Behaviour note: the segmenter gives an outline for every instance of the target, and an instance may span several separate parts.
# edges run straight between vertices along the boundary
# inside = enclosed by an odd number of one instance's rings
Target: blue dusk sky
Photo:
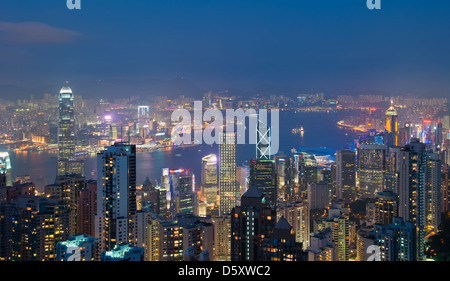
[[[242,92],[258,92],[270,94],[292,94],[310,92],[323,92],[331,95],[376,93],[390,95],[450,96],[450,0],[381,0],[382,10],[368,10],[365,0],[126,0],[81,0],[82,10],[68,10],[65,0],[0,0],[0,97],[5,97],[21,89],[27,89],[31,92],[50,91],[59,87],[68,79],[73,87],[79,87],[86,96],[92,91],[104,96],[113,84],[123,92],[143,94],[187,94],[236,89]]]

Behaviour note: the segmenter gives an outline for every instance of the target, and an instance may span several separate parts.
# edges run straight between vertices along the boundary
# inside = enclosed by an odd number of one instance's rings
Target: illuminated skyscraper
[[[396,165],[398,176],[399,216],[405,220],[413,223],[417,232],[417,259],[422,260],[425,254],[425,236],[431,231],[435,230],[440,222],[440,191],[441,187],[440,162],[437,156],[430,151],[426,151],[426,145],[417,139],[412,139],[410,144],[405,146],[400,149]]]
[[[276,173],[275,164],[274,160],[252,160],[250,163],[250,170],[249,185],[258,187],[262,191],[265,196],[267,204],[270,205],[275,206],[277,202],[277,180]]]
[[[201,186],[203,195],[206,200],[208,207],[212,208],[216,205],[218,193],[218,186],[217,163],[217,156],[213,153],[202,158],[201,182]]]
[[[60,90],[59,99],[59,103],[58,110],[59,108],[58,121],[58,174],[61,175],[67,174],[71,174],[72,172],[67,170],[68,166],[66,162],[69,162],[75,160],[75,128],[74,105],[74,96],[70,87],[65,86]]]
[[[97,197],[96,238],[99,238],[100,248],[103,251],[112,250],[117,244],[124,243],[134,244],[135,241],[134,228],[135,217],[137,209],[136,198],[136,146],[122,143],[116,143],[108,147],[97,155],[97,182],[98,186]]]
[[[336,193],[338,199],[343,199],[345,203],[350,203],[356,199],[356,154],[349,150],[343,150],[336,153]]]
[[[219,145],[219,201],[219,215],[222,216],[225,214],[229,214],[236,204],[237,194],[236,169],[236,135],[233,133],[229,133],[221,132],[220,135],[221,142]]]
[[[170,181],[171,213],[173,218],[178,214],[193,214],[194,212],[195,195],[194,188],[194,175],[191,170],[187,169],[181,169],[179,170],[170,170]]]
[[[251,186],[241,199],[241,205],[233,208],[231,215],[231,261],[257,261],[261,245],[262,239],[269,236],[273,229],[276,223],[276,210],[265,203],[265,195],[255,186]]]
[[[3,181],[0,185],[3,185],[12,186],[11,169],[11,164],[10,157],[8,152],[0,152],[0,177],[1,175]]]
[[[381,192],[383,189],[383,177],[386,167],[386,146],[384,145],[367,142],[359,144],[357,157],[358,173],[357,173],[359,189],[359,198],[373,198],[377,192]]]
[[[386,131],[389,133],[393,133],[394,135],[394,145],[397,146],[398,144],[398,115],[397,111],[391,102],[391,105],[386,112],[385,117],[386,115]]]

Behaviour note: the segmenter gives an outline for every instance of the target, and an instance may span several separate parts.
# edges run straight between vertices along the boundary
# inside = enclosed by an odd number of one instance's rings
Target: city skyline
[[[5,0],[0,6],[0,197],[0,263],[37,261],[166,262],[173,267],[163,275],[235,276],[259,276],[263,267],[269,271],[286,262],[298,271],[297,262],[402,261],[449,261],[450,255],[450,102],[449,98],[450,26],[445,10],[450,7],[449,1],[387,0],[209,1],[174,0],[81,2],[81,8],[70,9],[70,1]],[[214,270],[208,262],[222,263],[221,270]],[[370,3],[383,4],[371,10]]]

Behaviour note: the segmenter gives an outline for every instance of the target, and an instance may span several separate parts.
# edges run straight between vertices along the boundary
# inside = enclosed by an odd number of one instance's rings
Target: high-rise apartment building
[[[135,145],[130,145],[123,143],[116,143],[112,146],[106,147],[104,151],[97,154],[97,185],[98,183],[97,198],[96,236],[99,240],[101,252],[111,250],[118,244],[123,243],[130,244],[135,244],[134,225],[135,217],[137,209],[136,198],[136,150]]]

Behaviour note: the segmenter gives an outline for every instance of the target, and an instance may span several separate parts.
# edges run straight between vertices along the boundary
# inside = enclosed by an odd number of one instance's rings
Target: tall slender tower
[[[353,202],[356,198],[356,155],[353,151],[347,150],[343,150],[336,153],[336,191],[338,199],[343,199],[347,203]]]
[[[398,145],[398,115],[397,111],[391,101],[391,105],[386,112],[385,117],[386,115],[386,130],[388,133],[392,133],[394,138],[393,141],[393,145],[396,146]]]
[[[219,216],[222,216],[226,214],[229,214],[236,204],[237,195],[236,172],[236,137],[235,133],[220,132],[221,143],[219,145],[219,212]]]
[[[59,103],[58,110],[59,108],[58,121],[58,175],[63,175],[68,173],[67,168],[70,165],[66,164],[71,161],[75,160],[75,131],[74,108],[74,96],[70,87],[65,86],[60,90],[59,99]]]
[[[115,245],[122,243],[135,244],[134,223],[137,210],[136,199],[136,146],[123,143],[116,143],[112,146],[106,147],[106,149],[98,154],[97,159],[97,181],[98,185],[97,196],[96,236],[99,240],[100,246],[102,251],[113,249]]]

